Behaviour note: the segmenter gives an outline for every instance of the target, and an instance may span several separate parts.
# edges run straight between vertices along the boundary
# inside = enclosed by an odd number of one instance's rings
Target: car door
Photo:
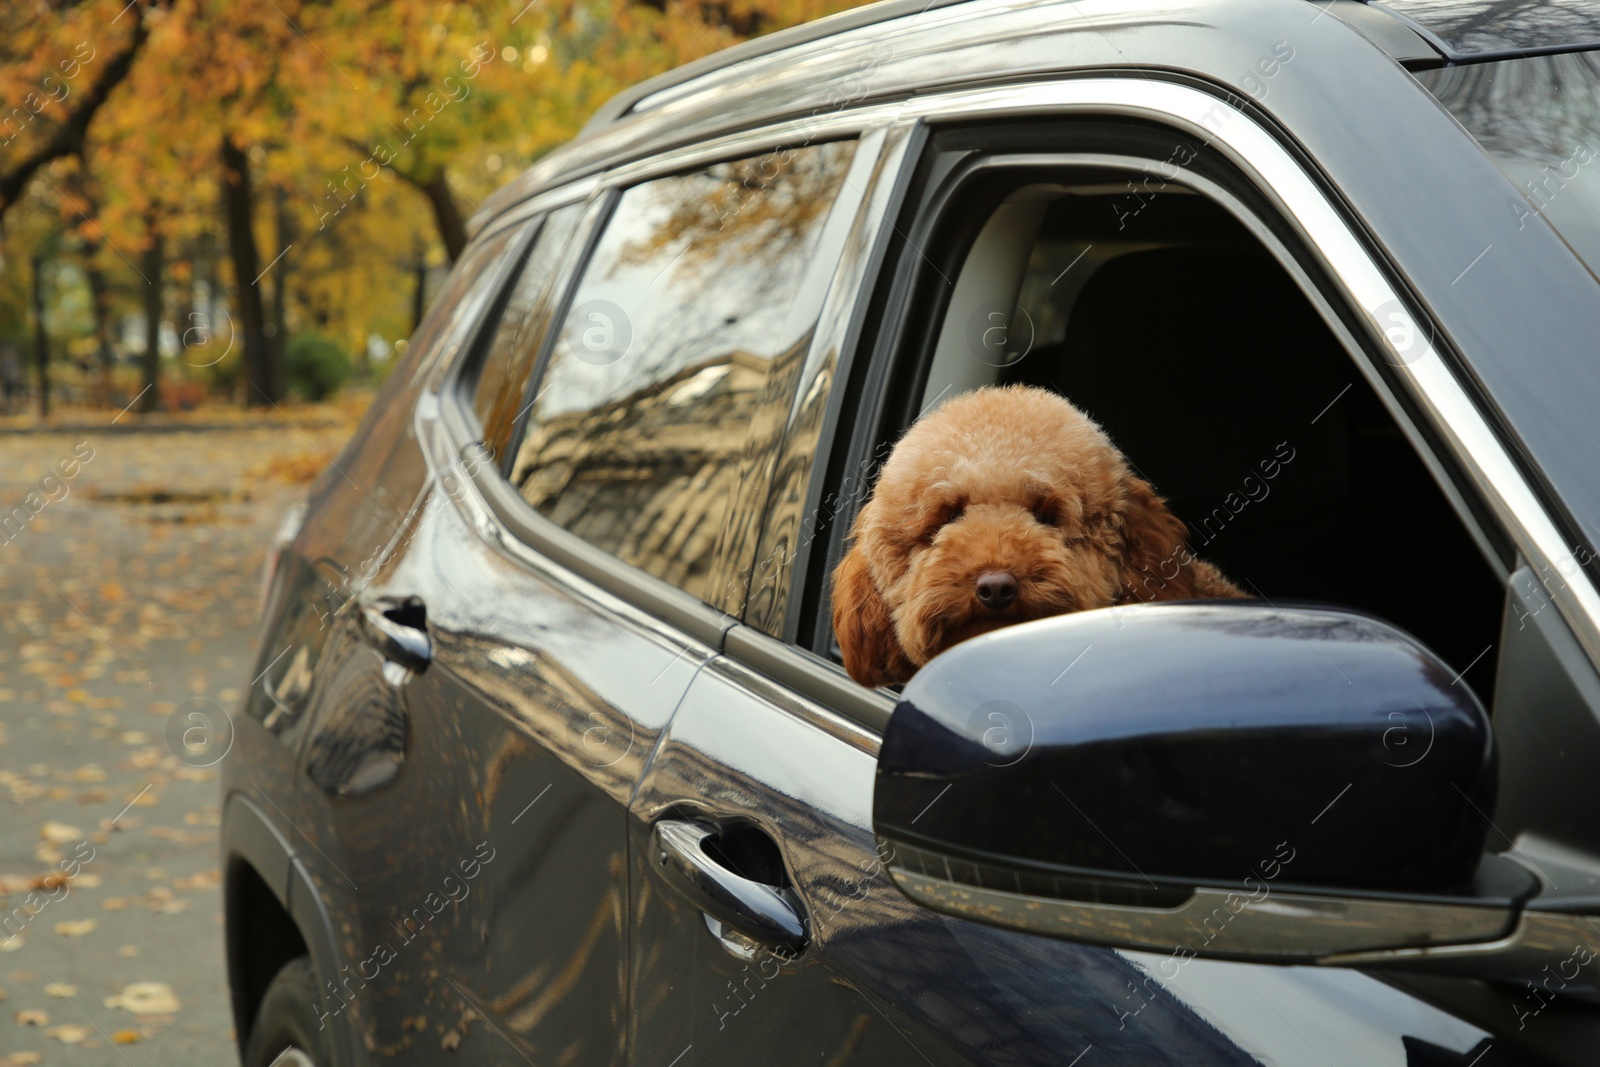
[[[754,564],[750,613],[691,684],[632,807],[636,1063],[930,1062],[961,1059],[985,1063],[1492,1063],[1539,1062],[1529,1045],[1506,1049],[1482,1012],[1441,1010],[1410,989],[1356,971],[1269,967],[1051,941],[946,917],[914,906],[892,885],[871,829],[875,745],[893,698],[849,682],[838,663],[827,609],[827,576],[844,546],[844,527],[869,490],[874,465],[903,426],[952,390],[1051,376],[1037,385],[1070,386],[1111,411],[1119,375],[1147,391],[1160,367],[1135,360],[1109,377],[1088,378],[1044,343],[1097,352],[1121,337],[1137,352],[1174,349],[1153,331],[1217,313],[1175,299],[1169,320],[1149,284],[1263,270],[1262,335],[1325,346],[1289,379],[1261,382],[1263,396],[1319,396],[1308,410],[1269,409],[1251,431],[1278,434],[1289,424],[1302,451],[1273,452],[1281,437],[1269,437],[1264,467],[1198,462],[1199,447],[1169,452],[1159,468],[1198,502],[1228,502],[1223,511],[1183,506],[1195,543],[1258,582],[1325,581],[1314,594],[1400,615],[1442,649],[1487,703],[1495,692],[1501,632],[1515,626],[1516,604],[1506,599],[1510,560],[1465,504],[1442,454],[1395,428],[1391,386],[1349,333],[1325,334],[1328,304],[1344,296],[1316,297],[1298,319],[1306,277],[1292,267],[1284,289],[1245,241],[1268,240],[1282,221],[1259,199],[1246,208],[1205,168],[1201,140],[1084,123],[1044,132],[963,127],[930,148],[885,236],[899,267],[875,278],[864,269],[853,334],[824,401],[802,384]],[[919,302],[917,273],[948,302],[962,301],[962,264],[992,204],[940,200],[986,144],[1025,156],[1013,165],[1059,193],[1065,175],[1037,177],[1041,152],[1071,145],[1086,153],[1081,206],[1105,211],[1107,241],[1135,214],[1181,228],[1160,237],[1129,235],[1127,250],[1091,250],[1099,234],[1038,245],[1048,212],[1026,205],[1027,240],[1008,280],[1010,296],[970,291],[960,305],[955,362],[938,343],[945,303]],[[1414,602],[1396,590],[1395,575],[1358,573],[1361,559],[1324,560],[1312,568],[1260,548],[1282,530],[1310,525],[1355,491],[1375,523],[1386,513],[1426,531],[1460,586]],[[1020,315],[1055,299],[1070,307],[1092,274],[1137,252],[1100,281],[1082,307],[1114,320],[1098,326],[1091,314],[1077,334],[1044,336],[1070,319]],[[1133,172],[1162,175],[1174,196],[1156,198],[1154,179],[1134,196],[1104,168],[1115,152]],[[998,755],[1009,754],[1027,723],[996,721]],[[931,219],[946,208],[963,236],[944,245]],[[991,247],[979,280],[991,290],[1006,275]],[[1196,272],[1191,253],[1215,239],[1220,258]],[[1159,444],[1131,414],[1121,420],[1129,439]],[[1234,220],[1206,215],[1198,190],[1227,205]],[[1190,375],[1174,376],[1174,398],[1202,395]],[[1325,370],[1342,359],[1343,372],[1324,396]],[[1087,216],[1065,209],[1053,223],[1070,227]],[[1387,464],[1389,481],[1352,478]]]
[[[624,1051],[617,1023],[626,1010],[624,813],[654,738],[709,648],[716,621],[710,611],[699,638],[627,608],[489,523],[477,485],[500,486],[499,468],[480,443],[469,413],[443,423],[438,381],[416,411],[418,438],[431,469],[427,488],[386,548],[368,561],[340,621],[344,639],[330,655],[301,758],[305,820],[324,866],[316,873],[344,957],[323,998],[324,1022],[349,1027],[372,1062],[435,1062],[458,1053],[482,1063],[514,1063],[566,1054],[591,1063],[620,1062]],[[498,372],[482,375],[488,409],[507,388],[520,393],[562,282],[601,208],[570,191],[536,204],[514,285],[490,306],[477,349],[463,349],[441,382],[451,402],[482,357]]]

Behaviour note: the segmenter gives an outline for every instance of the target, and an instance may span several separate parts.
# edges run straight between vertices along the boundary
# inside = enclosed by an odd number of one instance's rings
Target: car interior
[[[1463,675],[1488,707],[1494,692],[1495,656],[1483,654],[1498,641],[1506,593],[1473,537],[1343,345],[1287,272],[1248,229],[1212,199],[1173,184],[1130,198],[1131,183],[1100,180],[1092,184],[1026,184],[1003,196],[972,239],[938,327],[927,334],[920,411],[951,395],[991,384],[1025,383],[1055,390],[1091,415],[1190,529],[1190,547],[1248,591],[1273,602],[1320,601],[1362,608],[1414,634]],[[909,424],[890,428],[895,441]]]

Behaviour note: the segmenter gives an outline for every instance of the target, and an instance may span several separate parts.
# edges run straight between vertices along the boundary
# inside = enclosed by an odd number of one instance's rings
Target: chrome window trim
[[[708,669],[729,679],[742,690],[775,709],[807,723],[876,759],[881,745],[881,735],[896,702],[882,691],[865,690],[828,662],[804,663],[795,649],[741,624],[728,631],[725,652],[708,663]],[[753,651],[757,647],[766,650],[766,654]]]
[[[548,212],[588,198],[602,185],[603,175],[593,174],[543,191],[528,199],[520,201],[505,211],[490,218],[479,220],[477,228],[469,232],[469,240],[475,240],[481,235],[496,232],[503,227],[522,222],[534,215]]]
[[[841,667],[810,652],[741,623],[727,631],[724,641],[724,658],[760,675],[811,707],[824,708],[834,717],[849,721],[856,734],[871,738],[871,754],[876,755],[876,747],[896,705],[898,697],[887,689],[870,689],[854,681]],[[806,717],[816,717],[808,710]]]
[[[893,104],[857,109],[842,108],[823,116],[815,115],[758,127],[671,149],[658,154],[608,167],[603,174],[603,184],[620,190],[655,178],[734,159],[747,158],[768,151],[803,147],[816,143],[849,139],[861,141],[879,128],[891,125],[901,105]]]

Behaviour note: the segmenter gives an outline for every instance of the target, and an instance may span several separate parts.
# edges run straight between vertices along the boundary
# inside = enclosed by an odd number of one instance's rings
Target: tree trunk
[[[283,375],[279,385],[280,395],[287,393],[288,378],[287,347],[288,340],[287,309],[291,257],[284,255],[271,270],[272,281],[269,335],[269,347],[273,366]],[[288,249],[294,241],[293,225],[288,208],[288,197],[280,185],[273,190],[274,210],[274,226],[278,247]]]
[[[467,235],[464,221],[455,203],[445,172],[441,170],[437,176],[418,186],[428,199],[433,210],[439,234],[451,263],[456,262],[467,243]]]
[[[162,286],[165,265],[162,235],[152,226],[150,243],[142,257],[141,271],[144,275],[143,310],[145,321],[145,350],[141,359],[143,382],[139,411],[146,413],[161,410],[160,375],[160,328],[163,309]]]
[[[222,136],[221,153],[223,173],[222,190],[230,256],[233,268],[238,337],[242,343],[245,378],[245,406],[266,406],[281,399],[264,330],[264,312],[259,280],[259,260],[252,226],[253,206],[247,153],[233,142],[231,132]]]
[[[50,394],[49,361],[49,341],[45,320],[46,306],[43,257],[35,254],[32,258],[32,297],[35,331],[35,361],[38,380],[38,391],[41,417],[48,417]]]
[[[96,344],[101,379],[99,390],[102,401],[109,402],[111,395],[114,355],[110,339],[110,310],[111,296],[103,272],[94,260],[98,244],[90,244],[86,251],[85,275],[90,294]]]

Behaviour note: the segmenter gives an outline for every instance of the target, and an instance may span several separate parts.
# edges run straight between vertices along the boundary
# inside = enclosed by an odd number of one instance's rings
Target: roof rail
[[[596,110],[579,133],[580,139],[628,115],[647,97],[739,63],[847,31],[962,3],[968,0],[881,0],[873,3],[745,41],[660,74],[616,94]]]

